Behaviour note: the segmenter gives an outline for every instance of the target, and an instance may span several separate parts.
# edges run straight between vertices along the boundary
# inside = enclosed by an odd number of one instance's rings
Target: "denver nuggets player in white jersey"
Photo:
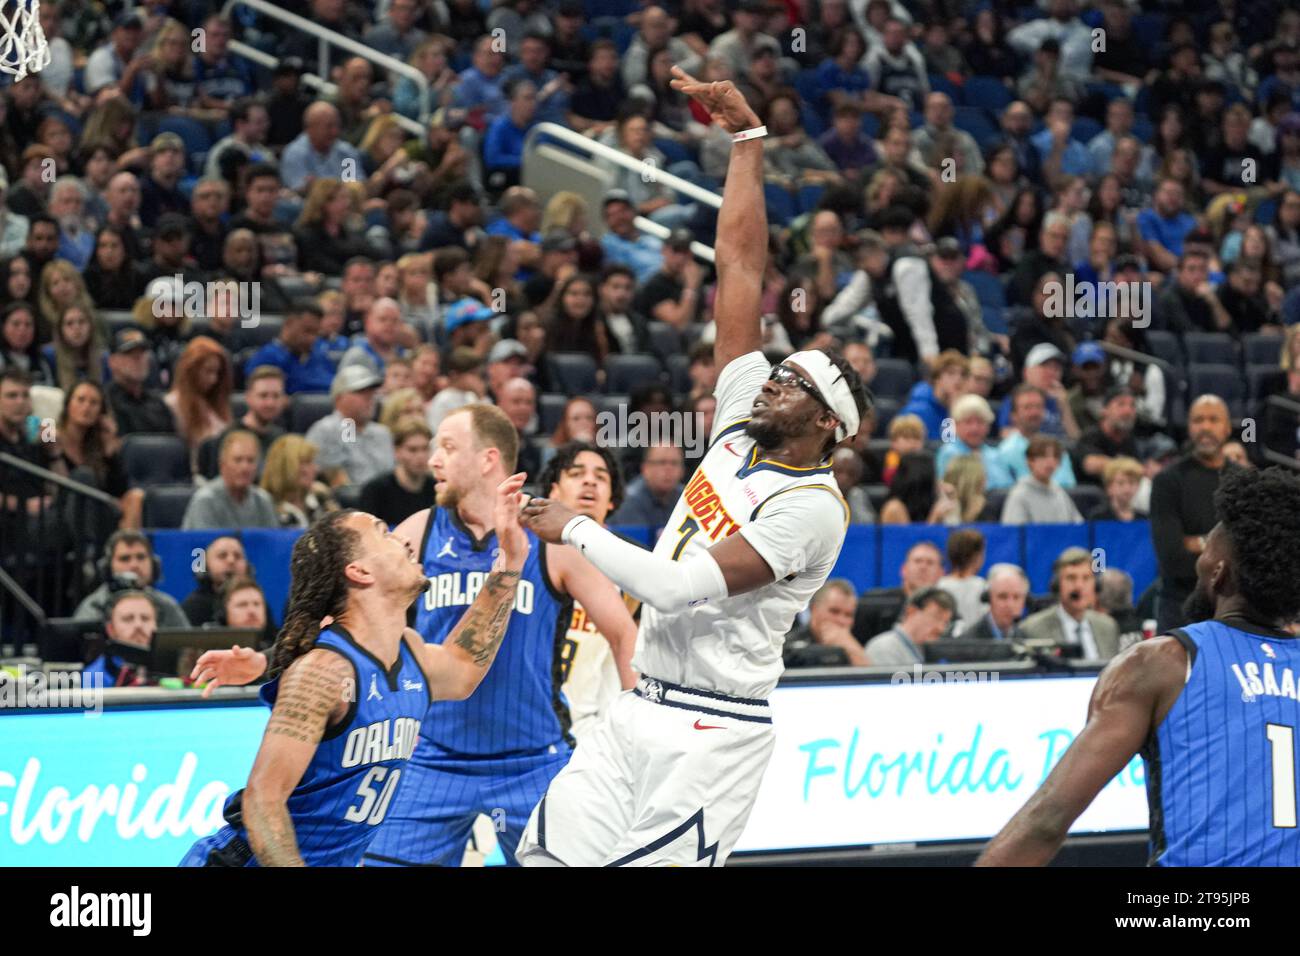
[[[651,555],[555,501],[533,500],[524,509],[524,523],[544,540],[569,543],[644,606],[633,665],[642,675],[634,692],[621,695],[554,780],[532,815],[516,855],[524,865],[717,865],[724,862],[744,828],[775,740],[766,699],[782,674],[782,642],[796,615],[828,578],[843,542],[849,512],[832,476],[829,455],[836,444],[855,435],[869,400],[861,381],[843,358],[818,351],[797,352],[773,369],[761,353],[760,300],[768,237],[763,196],[763,150],[758,119],[731,82],[700,83],[674,67],[673,87],[698,99],[734,141],[718,225],[715,357],[722,370],[716,387],[717,415],[708,450]]]

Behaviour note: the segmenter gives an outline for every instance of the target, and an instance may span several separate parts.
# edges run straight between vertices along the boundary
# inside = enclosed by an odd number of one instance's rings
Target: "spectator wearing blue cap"
[[[1080,431],[1085,431],[1097,424],[1100,420],[1108,385],[1106,355],[1100,345],[1092,340],[1077,345],[1071,355],[1073,367],[1072,377],[1074,382],[1067,395],[1070,408]]]
[[[451,304],[444,310],[441,330],[435,330],[440,343],[447,349],[456,349],[462,347],[474,347],[480,336],[488,329],[487,323],[497,315],[492,309],[475,298],[465,297]]]

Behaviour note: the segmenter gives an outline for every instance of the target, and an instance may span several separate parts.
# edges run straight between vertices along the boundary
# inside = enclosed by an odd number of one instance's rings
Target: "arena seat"
[[[650,320],[647,324],[647,344],[649,351],[655,354],[662,363],[666,363],[671,355],[684,353],[682,334],[673,326],[668,323],[656,320]]]
[[[324,393],[299,393],[292,396],[290,403],[290,431],[303,434],[317,421],[332,413],[333,409],[333,402],[329,395]]]
[[[769,218],[774,222],[783,226],[788,225],[798,214],[798,209],[796,197],[790,190],[779,184],[770,182],[764,184],[764,196]]]
[[[990,273],[982,270],[966,270],[961,278],[973,287],[982,306],[993,306],[999,308],[1006,308],[1006,291],[1002,280]]]
[[[1146,334],[1147,344],[1151,354],[1174,366],[1180,375],[1186,360],[1182,347],[1177,336],[1172,332],[1157,330],[1148,330]]]
[[[132,486],[146,487],[190,480],[191,476],[189,449],[182,438],[169,434],[139,434],[125,435],[121,452],[123,465]]]
[[[565,352],[554,352],[547,356],[552,386],[558,390],[569,395],[575,395],[595,392],[597,388],[597,366],[593,357],[585,353]]]
[[[570,396],[562,394],[541,394],[538,398],[538,408],[539,422],[541,430],[548,435],[552,433],[562,420],[564,409]]]
[[[674,392],[683,393],[689,392],[691,385],[689,372],[690,360],[686,354],[678,354],[669,357],[667,364],[667,369],[670,379],[670,386]]]
[[[882,437],[887,436],[889,423],[900,410],[901,404],[898,400],[883,396],[877,396],[874,404],[876,416],[876,422],[874,432],[875,437]]]
[[[1089,484],[1080,484],[1068,490],[1069,496],[1082,516],[1086,519],[1093,510],[1106,503],[1106,496],[1101,486]]]
[[[1234,365],[1227,364],[1193,363],[1188,367],[1188,381],[1189,393],[1193,398],[1206,394],[1216,395],[1224,400],[1228,405],[1231,417],[1236,421],[1245,413],[1246,387],[1240,370]]]
[[[142,521],[145,528],[180,529],[188,504],[196,489],[192,484],[155,485],[146,489],[143,502]]]
[[[879,397],[887,397],[901,400],[905,398],[916,380],[915,370],[912,364],[902,359],[885,358],[876,360],[877,373],[870,386],[874,394]]]
[[[662,382],[665,376],[659,361],[654,355],[647,353],[629,353],[625,354],[611,354],[606,360],[606,391],[613,393],[626,393],[643,384]]]
[[[1256,365],[1248,364],[1246,368],[1249,398],[1253,403],[1261,400],[1275,388],[1277,383],[1284,375],[1277,364],[1263,365]]]
[[[1188,364],[1222,364],[1235,365],[1239,363],[1236,341],[1228,334],[1220,332],[1186,332],[1181,338],[1187,357]]]
[[[998,116],[1016,98],[999,78],[986,76],[972,76],[967,78],[963,88],[963,105],[983,108]]]
[[[1243,357],[1243,364],[1250,366],[1272,365],[1278,367],[1285,337],[1276,334],[1258,333],[1251,333],[1242,337],[1241,342]]]

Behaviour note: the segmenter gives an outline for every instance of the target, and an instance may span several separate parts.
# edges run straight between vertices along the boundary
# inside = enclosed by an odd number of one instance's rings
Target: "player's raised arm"
[[[305,773],[330,722],[342,718],[356,694],[354,671],[350,661],[326,649],[312,650],[291,665],[281,678],[274,707],[240,804],[250,846],[261,866],[304,866],[286,802]]]
[[[760,137],[733,143],[718,221],[715,260],[718,279],[713,314],[716,330],[714,353],[716,366],[721,369],[737,357],[762,348],[761,299],[767,260],[768,234],[763,178],[763,143]],[[701,103],[719,127],[732,135],[761,127],[760,119],[731,81],[702,83],[674,65],[672,87]]]
[[[1100,676],[1092,694],[1086,726],[1036,792],[988,845],[975,864],[982,866],[1039,866],[1049,864],[1065,839],[1070,827],[1106,784],[1124,768],[1143,745],[1151,731],[1163,719],[1185,680],[1187,660],[1185,651],[1175,638],[1161,638],[1136,644],[1110,663]]]
[[[480,684],[496,656],[509,622],[521,573],[530,549],[529,542],[519,522],[519,512],[522,501],[521,489],[527,477],[519,472],[498,485],[494,516],[494,522],[500,553],[497,564],[488,575],[474,602],[442,644],[424,644],[423,661],[434,699],[462,700],[468,697]]]

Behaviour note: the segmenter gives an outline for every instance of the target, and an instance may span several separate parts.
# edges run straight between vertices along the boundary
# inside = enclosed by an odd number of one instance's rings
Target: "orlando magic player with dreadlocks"
[[[365,866],[459,865],[477,817],[488,816],[499,829],[499,844],[509,865],[530,812],[572,753],[569,712],[561,691],[565,642],[577,600],[610,645],[624,686],[633,684],[629,663],[637,628],[619,591],[572,548],[537,543],[525,564],[500,660],[470,700],[436,702],[424,717],[419,746],[404,772],[403,783],[365,856]],[[393,533],[414,545],[428,586],[414,607],[414,628],[423,640],[438,646],[452,639],[457,621],[480,587],[500,545],[490,490],[515,468],[519,437],[511,421],[495,405],[473,404],[451,412],[439,426],[429,466],[436,482],[437,507],[412,514]],[[226,684],[253,680],[265,667],[261,654],[246,654],[244,664],[230,651],[203,655]]]
[[[1090,701],[1087,724],[1038,790],[986,848],[979,862],[984,865],[1044,865],[1054,857],[1075,820],[1139,751],[1145,763],[1150,819],[1150,863],[1167,866],[1300,866],[1300,831],[1297,827],[1296,733],[1300,722],[1300,646],[1289,631],[1300,611],[1300,479],[1275,469],[1225,472],[1214,497],[1218,518],[1196,563],[1197,587],[1184,606],[1185,618],[1198,622],[1136,645],[1115,658],[1100,675]]]
[[[507,628],[530,545],[517,520],[524,475],[517,474],[498,485],[494,511],[500,554],[472,604],[442,644],[427,644],[405,625],[407,609],[427,584],[413,549],[375,516],[355,511],[338,511],[319,520],[295,543],[288,610],[261,696],[274,708],[245,789],[231,796],[225,808],[226,827],[193,845],[182,866],[357,865],[399,791],[405,767],[419,739],[419,728],[433,700],[465,700],[479,685],[495,658]]]

